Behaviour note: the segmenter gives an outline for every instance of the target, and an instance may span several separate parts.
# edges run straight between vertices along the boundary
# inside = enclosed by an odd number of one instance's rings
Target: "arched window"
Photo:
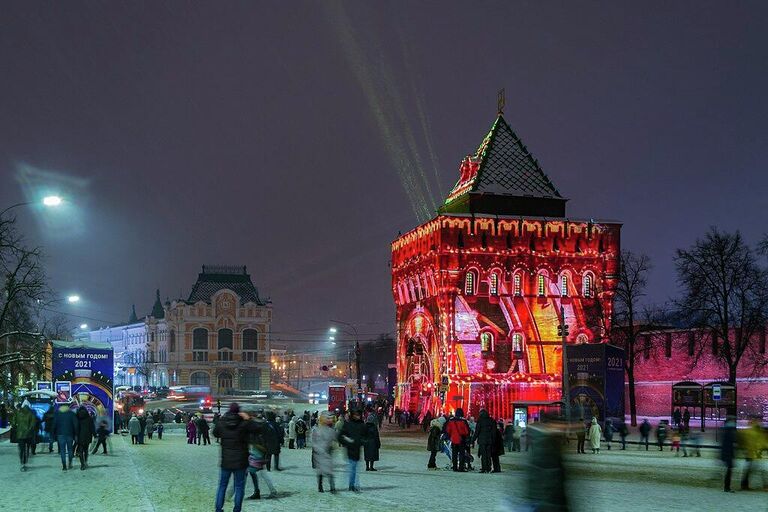
[[[521,333],[514,333],[512,337],[512,351],[515,352],[522,352],[523,350],[523,337]]]
[[[242,361],[255,362],[258,360],[258,350],[259,332],[254,329],[245,329],[242,334],[243,346],[243,354]]]
[[[175,332],[176,331],[172,330],[169,333],[169,344],[170,352],[175,352],[176,350],[176,337]]]
[[[466,272],[465,276],[464,289],[465,295],[475,295],[476,277],[476,271],[472,270]]]
[[[537,277],[537,292],[538,296],[542,297],[545,296],[545,277],[544,275],[540,273]]]
[[[515,296],[522,296],[522,277],[520,273],[516,273],[513,277],[513,281],[514,293]]]
[[[493,334],[486,331],[481,333],[480,337],[481,351],[488,352],[493,350]]]
[[[204,328],[198,328],[193,330],[193,361],[208,361],[208,331]]]
[[[566,297],[569,295],[568,290],[568,275],[563,273],[560,277],[560,289],[561,295],[562,297]]]
[[[210,386],[210,377],[208,373],[200,371],[196,371],[190,375],[190,384],[198,386]]]
[[[218,356],[219,361],[232,361],[233,337],[233,330],[224,328],[218,331]]]
[[[494,296],[498,296],[499,292],[499,276],[498,272],[491,272],[489,280],[489,291],[490,295]]]
[[[593,291],[593,286],[592,275],[589,273],[585,273],[583,276],[583,293],[582,293],[584,297],[592,297]]]

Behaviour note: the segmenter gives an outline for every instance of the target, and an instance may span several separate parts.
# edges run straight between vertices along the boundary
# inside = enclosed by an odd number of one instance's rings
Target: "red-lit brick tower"
[[[564,308],[569,331],[567,343],[606,343],[616,278],[621,227],[619,223],[567,219],[564,199],[500,113],[476,152],[461,161],[459,179],[435,217],[392,242],[392,289],[396,306],[398,383],[396,405],[415,413],[450,411],[459,407],[473,414],[486,407],[493,416],[510,418],[512,402],[544,403],[561,399],[562,352],[557,331],[560,307]]]

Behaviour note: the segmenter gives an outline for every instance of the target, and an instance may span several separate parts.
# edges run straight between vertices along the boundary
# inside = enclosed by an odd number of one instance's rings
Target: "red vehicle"
[[[117,404],[119,410],[123,411],[124,414],[143,414],[144,412],[145,402],[143,397],[138,393],[130,391],[124,391],[119,398]]]
[[[199,404],[201,409],[205,411],[211,409],[213,401],[210,387],[206,386],[177,386],[179,387],[171,387],[167,398],[170,400],[185,401],[197,401]]]
[[[337,409],[341,411],[346,409],[346,385],[329,385],[328,394],[328,410],[333,411]]]

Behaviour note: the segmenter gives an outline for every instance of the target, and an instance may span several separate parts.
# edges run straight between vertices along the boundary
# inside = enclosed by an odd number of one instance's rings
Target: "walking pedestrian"
[[[378,420],[376,415],[371,413],[366,420],[365,425],[366,426],[363,446],[364,450],[364,456],[366,463],[366,471],[379,471],[374,468],[374,463],[379,460],[379,453],[381,445],[378,424]]]
[[[266,414],[267,424],[269,428],[264,428],[264,433],[267,452],[267,463],[266,461],[267,470],[271,471],[272,466],[271,462],[274,458],[274,469],[281,472],[280,463],[279,465],[281,449],[284,443],[284,429],[277,423],[275,413],[269,410]]]
[[[625,422],[622,421],[619,428],[619,434],[621,439],[622,449],[622,450],[626,450],[626,439],[629,433],[628,428]]]
[[[359,479],[357,473],[357,468],[360,458],[360,450],[366,438],[366,425],[362,422],[361,411],[356,408],[350,410],[350,418],[344,425],[341,430],[339,437],[342,444],[346,447],[347,453],[349,476],[349,490],[357,493],[360,492]]]
[[[522,422],[516,423],[513,419],[512,432],[512,451],[521,452],[521,439],[523,431]]]
[[[70,409],[69,404],[61,404],[58,410],[54,415],[54,424],[53,433],[56,438],[59,452],[62,463],[62,470],[72,469],[73,451],[73,447],[74,439],[77,435],[78,423],[75,413]]]
[[[683,424],[686,429],[688,430],[691,416],[691,414],[689,410],[688,407],[686,407],[683,414]]]
[[[254,493],[248,499],[261,499],[259,479],[263,480],[266,484],[270,491],[269,498],[277,498],[277,491],[271,478],[268,471],[264,471],[266,465],[267,451],[263,434],[265,429],[269,428],[266,423],[263,413],[257,413],[254,422],[255,429],[250,434],[250,445],[248,461],[249,465],[248,470],[254,485]]]
[[[645,418],[639,428],[640,438],[640,442],[637,449],[641,449],[643,441],[647,452],[649,448],[649,439],[651,428],[650,422]]]
[[[297,449],[301,449],[305,448],[306,444],[307,421],[302,418],[297,418],[295,425],[296,441],[296,445]]]
[[[665,420],[661,420],[657,428],[656,433],[657,441],[660,451],[663,451],[663,447],[667,436],[667,426]]]
[[[99,426],[95,433],[96,434],[97,442],[92,450],[92,454],[96,454],[100,445],[103,447],[103,454],[107,455],[107,449],[106,440],[109,434],[108,425],[106,421],[102,421]]]
[[[21,471],[26,471],[27,467],[29,448],[35,434],[34,431],[36,423],[36,415],[31,409],[28,401],[25,399],[20,408],[16,410],[11,420],[11,426],[13,437],[18,445],[19,457],[20,459]]]
[[[750,477],[753,473],[757,473],[761,475],[763,488],[768,490],[768,481],[766,481],[766,476],[759,466],[762,451],[768,448],[765,438],[765,434],[761,427],[759,419],[751,418],[749,427],[743,431],[741,445],[743,445],[743,451],[746,464],[742,475],[741,486],[741,490],[749,490]]]
[[[214,431],[214,436],[221,439],[220,473],[215,505],[215,512],[223,512],[224,501],[230,477],[234,477],[234,503],[233,512],[241,512],[244,493],[246,472],[249,464],[248,460],[249,454],[248,441],[250,433],[255,429],[254,424],[249,419],[248,415],[240,411],[239,405],[234,402],[230,404],[228,412],[222,416]]]
[[[139,426],[140,424],[140,430],[138,436],[138,444],[143,445],[144,443],[144,438],[146,430],[146,418],[143,413],[138,416]]]
[[[148,415],[146,419],[145,427],[148,440],[152,440],[153,435],[155,427],[154,424],[154,419],[152,415]]]
[[[607,446],[607,450],[611,450],[611,444],[613,437],[613,433],[616,432],[612,422],[610,419],[606,419],[605,423],[605,427],[603,433]]]
[[[337,434],[333,426],[333,415],[328,411],[323,411],[319,414],[317,427],[312,432],[312,458],[317,475],[318,487],[318,492],[324,492],[323,481],[324,477],[328,481],[331,494],[336,492],[333,470],[333,454],[337,439]]]
[[[733,492],[731,488],[731,480],[734,463],[735,454],[736,432],[736,425],[734,416],[728,416],[722,430],[720,458],[726,469],[724,477],[724,492]]]
[[[679,408],[676,408],[673,413],[673,424],[674,428],[679,429],[680,426],[682,421],[682,417],[681,412]]]
[[[501,472],[500,460],[500,456],[504,454],[504,441],[503,434],[504,426],[503,421],[500,420],[496,425],[494,436],[494,441],[491,454],[492,470],[491,472],[496,473]]]
[[[593,417],[589,431],[589,435],[588,433],[591,448],[593,454],[598,453],[599,455],[602,434],[602,430],[598,422],[596,417]]]
[[[80,469],[85,470],[87,466],[90,443],[92,442],[95,433],[95,429],[93,419],[89,413],[85,406],[81,405],[76,413],[77,421],[77,450],[80,462]]]
[[[162,438],[164,430],[164,425],[161,420],[157,425],[157,428],[158,440],[162,440]]]
[[[203,445],[210,445],[211,443],[209,432],[210,428],[208,423],[204,416],[200,415],[196,422],[198,444],[201,444],[201,440]]]
[[[588,428],[585,424],[583,418],[580,418],[579,423],[577,427],[576,433],[577,437],[577,453],[581,454],[585,454],[585,441],[587,433]]]
[[[288,438],[289,442],[288,447],[290,449],[295,449],[296,431],[295,427],[296,423],[296,417],[293,415],[288,423]]]
[[[136,414],[134,413],[128,423],[128,429],[131,436],[131,440],[132,444],[138,444],[139,436],[141,428],[139,420]]]
[[[43,419],[44,431],[48,437],[48,443],[49,453],[52,453],[54,438],[53,432],[54,420],[54,408],[52,405],[44,414]]]

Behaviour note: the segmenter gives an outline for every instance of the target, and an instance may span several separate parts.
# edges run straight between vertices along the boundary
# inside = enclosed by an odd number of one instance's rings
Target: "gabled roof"
[[[538,162],[505,120],[502,114],[499,114],[490,130],[474,154],[466,157],[460,167],[460,177],[441,208],[440,212],[481,211],[482,213],[547,215],[560,216],[564,215],[564,199],[555,186],[541,168]],[[522,199],[516,204],[507,202],[512,208],[505,211],[505,205],[499,199],[469,206],[468,196],[501,196],[508,200],[514,198]],[[483,208],[493,210],[482,212]]]
[[[240,298],[241,305],[247,302],[253,302],[259,305],[266,305],[269,301],[262,300],[259,296],[257,288],[253,284],[245,266],[218,266],[204,265],[186,302],[191,303],[202,301],[210,303],[213,295],[220,290],[227,289],[236,293]]]

